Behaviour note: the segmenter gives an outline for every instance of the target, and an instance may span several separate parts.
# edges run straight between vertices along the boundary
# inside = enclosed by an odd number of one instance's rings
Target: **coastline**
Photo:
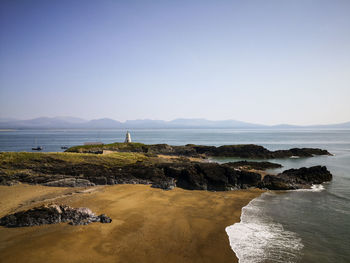
[[[54,202],[70,205],[74,207],[89,207],[93,212],[106,214],[113,219],[112,223],[107,225],[95,224],[84,226],[71,226],[66,224],[48,225],[12,229],[0,227],[0,254],[4,262],[33,262],[44,261],[50,258],[50,262],[76,262],[80,261],[93,262],[231,262],[239,262],[230,246],[228,237],[225,231],[227,226],[240,222],[241,209],[265,191],[257,189],[241,190],[222,192],[193,191],[176,188],[170,191],[152,188],[146,185],[119,185],[87,188],[96,190],[83,193],[83,189],[36,186],[20,184],[13,186],[0,186],[1,204],[0,215],[37,206],[46,203]]]
[[[296,233],[286,230],[280,222],[275,222],[272,218],[266,215],[265,208],[266,204],[277,198],[281,193],[277,193],[273,191],[268,191],[250,201],[246,206],[242,208],[240,222],[232,224],[225,229],[230,241],[230,246],[235,252],[240,263],[254,263],[272,261],[277,262],[282,258],[287,262],[299,262],[302,255],[301,251],[304,246],[301,239]]]

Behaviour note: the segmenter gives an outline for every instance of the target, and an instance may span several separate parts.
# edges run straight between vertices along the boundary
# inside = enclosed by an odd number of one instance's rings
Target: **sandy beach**
[[[242,190],[227,192],[188,191],[177,188],[170,191],[155,189],[145,185],[120,185],[89,188],[90,192],[81,192],[85,189],[35,186],[21,184],[13,186],[0,186],[0,197],[1,203],[0,216],[46,203],[54,202],[79,207],[88,207],[97,214],[104,213],[114,219],[111,224],[94,223],[86,226],[71,226],[67,224],[48,225],[22,228],[8,228],[0,227],[0,262],[177,262],[238,262],[229,245],[229,241],[225,231],[225,227],[239,221],[241,208],[254,198],[261,194],[262,190]]]

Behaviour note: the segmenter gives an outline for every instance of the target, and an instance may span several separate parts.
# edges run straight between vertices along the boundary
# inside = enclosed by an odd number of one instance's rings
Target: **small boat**
[[[68,149],[70,147],[66,146],[61,146],[61,149]]]
[[[38,145],[37,141],[37,139],[35,139],[35,144],[33,145],[37,145],[36,147],[32,147],[32,150],[39,151],[40,151],[44,148],[43,147]]]
[[[33,147],[32,150],[40,151],[44,148],[41,146],[36,146],[38,147]]]

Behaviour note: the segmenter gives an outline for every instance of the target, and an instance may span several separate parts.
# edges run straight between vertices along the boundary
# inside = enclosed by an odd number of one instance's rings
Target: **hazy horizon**
[[[300,125],[329,124],[349,122],[350,115],[350,1],[300,1],[175,1],[46,1],[0,1],[0,118],[32,119],[37,117],[74,116],[86,119],[110,118],[119,121],[145,119],[171,120],[181,118],[202,118],[212,120],[235,120],[266,125],[285,124]]]

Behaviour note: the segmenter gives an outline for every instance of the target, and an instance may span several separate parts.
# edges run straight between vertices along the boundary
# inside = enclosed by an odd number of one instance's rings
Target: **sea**
[[[350,262],[350,130],[264,130],[206,129],[139,129],[130,131],[133,141],[150,144],[165,143],[173,145],[196,144],[208,145],[247,144],[256,144],[261,145],[271,150],[286,149],[297,147],[310,147],[327,149],[333,156],[317,156],[309,158],[294,158],[269,160],[282,164],[283,168],[269,170],[270,173],[277,173],[285,169],[325,165],[333,175],[333,181],[319,185],[314,185],[310,190],[285,191],[280,192],[268,191],[252,201],[242,209],[241,221],[225,228],[231,247],[239,259],[239,263],[284,262],[322,263],[331,262],[341,263]],[[21,151],[32,152],[31,147],[42,146],[44,152],[58,152],[65,151],[60,147],[80,145],[86,142],[97,142],[110,143],[124,140],[126,130],[65,130],[0,130],[0,151]],[[220,158],[212,160],[222,163],[237,160],[232,158]]]

